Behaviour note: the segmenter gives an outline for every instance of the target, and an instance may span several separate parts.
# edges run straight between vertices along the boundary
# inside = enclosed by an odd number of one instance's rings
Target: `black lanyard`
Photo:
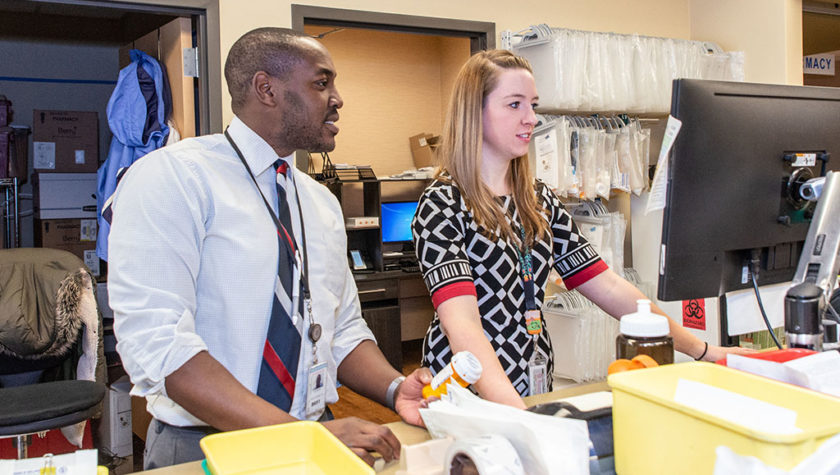
[[[299,196],[295,185],[293,186],[297,203],[297,208],[300,220],[303,246],[303,269],[301,269],[301,294],[304,300],[310,300],[310,295],[308,279],[308,257],[304,221],[301,209]],[[260,188],[253,174],[242,153],[226,129],[224,134],[248,172],[248,173],[255,185],[257,190],[262,198],[267,210],[271,216],[278,231],[285,232],[285,228],[270,205]],[[294,261],[294,249],[292,249],[292,257]],[[293,233],[286,233],[288,235],[292,237]]]

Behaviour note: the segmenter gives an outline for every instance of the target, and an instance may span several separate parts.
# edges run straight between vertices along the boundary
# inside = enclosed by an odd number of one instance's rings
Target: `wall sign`
[[[803,70],[804,74],[826,75],[833,76],[835,75],[835,53],[826,53],[824,54],[820,54],[808,55],[803,57]]]
[[[682,307],[683,327],[693,329],[706,330],[706,322],[705,299],[693,299],[689,300],[684,300]]]

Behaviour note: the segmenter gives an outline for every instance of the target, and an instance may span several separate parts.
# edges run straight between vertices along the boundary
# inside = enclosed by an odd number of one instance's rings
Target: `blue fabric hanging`
[[[171,109],[171,101],[168,82],[163,68],[154,58],[139,50],[130,50],[131,64],[121,70],[117,84],[107,106],[107,114],[109,126],[113,135],[107,159],[98,170],[97,204],[98,230],[96,253],[102,259],[107,261],[108,237],[110,229],[110,200],[116,188],[120,171],[127,168],[134,162],[148,153],[164,145],[169,133],[169,128],[166,123],[168,113]]]

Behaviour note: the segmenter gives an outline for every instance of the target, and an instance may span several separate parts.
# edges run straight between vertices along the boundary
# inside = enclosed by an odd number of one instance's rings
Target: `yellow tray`
[[[373,474],[373,469],[357,456],[337,438],[319,423],[310,421],[299,421],[290,423],[215,434],[204,437],[199,443],[205,455],[209,472],[213,475],[265,474]]]
[[[691,362],[609,375],[608,381],[613,393],[613,429],[616,472],[622,475],[643,474],[671,474],[680,473],[713,474],[717,446],[724,445],[741,455],[755,456],[769,465],[788,470],[812,453],[827,439],[840,431],[840,399],[711,363]],[[792,410],[797,413],[796,425],[803,431],[795,434],[774,434],[750,429],[715,416],[704,414],[675,402],[673,398],[679,379],[697,381]]]

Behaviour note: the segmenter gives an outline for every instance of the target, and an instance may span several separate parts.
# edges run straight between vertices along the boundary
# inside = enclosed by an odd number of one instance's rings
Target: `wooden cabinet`
[[[356,275],[356,282],[362,310],[362,315],[377,341],[379,347],[391,365],[398,371],[402,371],[401,323],[399,301],[399,276],[393,276],[388,273],[378,273]]]

